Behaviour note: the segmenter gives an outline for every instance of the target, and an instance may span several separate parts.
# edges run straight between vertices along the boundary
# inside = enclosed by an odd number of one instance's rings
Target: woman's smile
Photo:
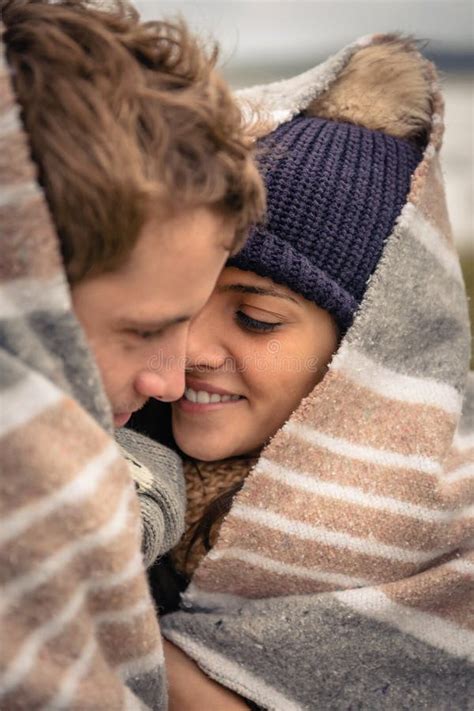
[[[187,379],[185,392],[182,398],[178,401],[178,405],[183,412],[196,413],[200,413],[207,412],[219,409],[224,406],[234,405],[243,400],[243,396],[213,385],[209,383],[196,380],[188,381]]]

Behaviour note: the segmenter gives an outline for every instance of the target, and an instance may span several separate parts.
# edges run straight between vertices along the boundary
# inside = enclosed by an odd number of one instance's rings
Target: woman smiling
[[[245,454],[257,450],[275,433],[324,374],[327,365],[337,346],[339,329],[329,313],[290,289],[258,274],[230,267],[225,269],[208,304],[193,322],[188,339],[188,360],[185,397],[172,405],[172,426],[177,445],[191,457],[205,461],[213,461]]]

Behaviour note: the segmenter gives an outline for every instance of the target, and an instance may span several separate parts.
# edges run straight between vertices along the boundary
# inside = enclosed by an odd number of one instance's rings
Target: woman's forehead
[[[239,269],[235,267],[226,267],[222,272],[217,283],[216,288],[221,291],[238,291],[238,288],[231,289],[230,287],[248,286],[253,287],[264,292],[268,295],[280,296],[288,298],[298,303],[304,299],[286,286],[278,283],[268,277],[264,277],[253,272]]]
[[[216,284],[215,293],[243,293],[260,295],[265,296],[274,296],[297,305],[308,315],[327,313],[326,310],[316,303],[295,292],[288,287],[275,281],[268,277],[264,277],[253,272],[239,269],[235,267],[225,267],[220,276]]]

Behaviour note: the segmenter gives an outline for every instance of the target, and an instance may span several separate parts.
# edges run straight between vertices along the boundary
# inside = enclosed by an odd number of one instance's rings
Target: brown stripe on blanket
[[[444,100],[439,88],[438,79],[435,67],[426,62],[426,67],[431,69],[432,80],[433,84],[436,88],[432,96],[432,116],[435,115],[440,119],[437,124],[432,124],[429,143],[425,151],[425,156],[416,169],[412,179],[411,188],[406,202],[417,202],[419,193],[424,189],[432,162],[439,159],[438,157],[442,144],[444,132]]]
[[[341,588],[340,583],[334,584],[307,578],[286,572],[279,573],[271,571],[260,566],[241,559],[237,560],[224,558],[217,561],[207,559],[205,564],[206,568],[204,577],[207,592],[222,592],[222,581],[228,579],[233,581],[232,590],[233,594],[254,599],[265,598],[269,596],[278,596],[308,594],[330,592]],[[200,584],[203,578],[199,576]],[[321,572],[322,578],[325,573]],[[195,575],[193,581],[197,580]]]
[[[100,656],[96,655],[92,660],[86,676],[82,678],[71,698],[68,707],[69,711],[84,711],[83,699],[87,698],[90,703],[88,709],[103,709],[104,695],[104,688],[107,688],[107,698],[110,703],[109,709],[125,709],[124,690],[126,689],[115,674],[111,675],[110,670]],[[63,669],[59,666],[50,665],[52,669],[44,670],[42,674],[35,671],[30,673],[25,685],[21,685],[10,694],[4,695],[0,701],[4,704],[3,708],[13,711],[20,711],[28,709],[46,708],[53,699],[58,690],[54,685],[54,679],[60,680],[59,676]]]
[[[127,705],[124,696],[124,689],[123,684],[116,673],[111,670],[104,656],[103,650],[98,650],[92,658],[86,673],[80,683],[74,696],[75,702],[70,705],[71,711],[83,711],[84,707],[84,698],[88,699],[88,708],[94,709],[126,709]],[[107,706],[104,705],[104,698],[107,698]],[[106,687],[107,691],[103,692]]]
[[[0,568],[0,582],[8,581],[14,570],[18,574],[25,574],[43,561],[69,546],[73,546],[82,538],[89,540],[112,520],[124,500],[122,491],[119,487],[117,474],[122,475],[121,463],[117,462],[112,469],[114,476],[107,476],[100,487],[85,499],[79,499],[75,502],[61,506],[53,513],[36,522],[6,544],[8,555],[5,555]],[[129,499],[134,495],[132,490]],[[126,521],[125,514],[122,520]],[[63,525],[66,519],[67,526]]]
[[[22,125],[18,104],[14,100],[11,90],[10,79],[6,74],[0,72],[0,168],[0,184],[2,189],[29,181],[37,182],[37,173],[35,164],[30,159],[30,146],[24,133],[17,128]]]
[[[439,76],[435,65],[431,62],[427,62],[427,67],[431,73],[431,77],[432,83],[435,88],[432,98],[433,105],[432,114],[432,120],[436,115],[438,118],[437,122],[432,122],[430,139],[430,143],[438,152],[434,155],[438,156],[442,146],[444,131],[444,123],[445,103],[443,95],[441,92]]]
[[[469,509],[469,513],[463,514],[461,513],[453,528],[455,532],[456,540],[461,540],[462,542],[461,546],[465,547],[466,543],[473,540],[472,539],[474,528],[474,513],[472,505]]]
[[[312,396],[307,399],[304,415],[297,411],[291,421],[304,423],[312,422],[315,429],[325,434],[346,440],[350,443],[358,444],[407,456],[414,455],[436,459],[443,458],[446,454],[446,443],[451,441],[457,418],[435,407],[420,405],[393,400],[373,392],[367,388],[357,384],[342,373],[334,371],[330,371]]]
[[[83,699],[86,698],[91,701],[89,705],[91,709],[105,709],[104,702],[104,688],[106,688],[107,709],[126,709],[130,707],[125,698],[126,689],[117,674],[112,671],[104,655],[103,650],[100,650],[91,661],[88,672],[83,678],[75,696],[76,700],[76,705],[72,707],[71,711],[83,711]]]
[[[437,507],[441,504],[438,490],[438,477],[434,475],[396,467],[387,467],[346,457],[297,439],[291,434],[282,429],[264,452],[264,456],[271,458],[279,464],[292,468],[301,473],[313,475],[320,480],[359,487],[365,492],[394,498],[415,504],[423,503],[427,506]]]
[[[120,681],[116,674],[112,674],[102,656],[96,653],[89,666],[72,695],[68,707],[68,711],[84,711],[83,699],[87,697],[89,710],[104,709],[104,687],[107,691],[106,694],[110,709],[125,709],[124,691],[126,687]],[[13,711],[31,710],[46,707],[54,698],[58,690],[61,680],[62,666],[51,664],[41,672],[34,670],[28,677],[25,685],[21,685],[10,694],[5,695],[0,699],[0,703],[4,704],[3,708]],[[71,660],[72,665],[75,660]]]
[[[161,637],[156,634],[156,613],[151,604],[149,610],[144,614],[131,618],[129,622],[101,624],[98,628],[97,635],[102,645],[107,651],[107,660],[114,666],[136,660],[137,658],[151,654],[155,652],[159,653],[162,649]],[[125,638],[128,645],[123,644]]]
[[[458,506],[474,503],[474,474],[470,474],[472,476],[450,482],[446,481],[443,485],[443,496],[448,504]]]
[[[31,162],[24,160],[19,160],[19,156],[24,152],[26,153],[25,145],[23,136],[16,132],[4,133],[0,131],[0,146],[1,156],[0,161],[2,165],[8,166],[8,172],[0,171],[0,190],[10,189],[20,186],[26,182],[31,182],[36,185],[36,176],[32,168]],[[0,97],[2,90],[0,85]]]
[[[0,208],[0,217],[3,235],[9,239],[2,240],[2,258],[0,262],[0,281],[9,281],[15,278],[24,277],[47,278],[63,272],[58,243],[45,199],[40,190],[27,200],[19,199]],[[3,64],[0,68],[0,116],[11,118],[11,124],[7,123],[5,139],[11,150],[15,150],[15,159],[12,163],[9,151],[0,151],[0,174],[2,178],[2,190],[15,185],[20,175],[36,184],[36,169],[30,157],[30,149],[20,117],[11,112],[17,104],[11,84],[10,75],[7,66]]]
[[[93,614],[98,614],[102,612],[115,611],[119,611],[126,606],[137,604],[142,600],[148,589],[146,585],[140,570],[140,576],[138,573],[124,584],[100,590],[95,590],[90,593],[88,597],[89,608]]]
[[[3,233],[9,238],[2,243],[2,258],[0,262],[0,281],[11,282],[15,279],[28,277],[40,280],[49,278],[61,273],[61,262],[56,243],[51,236],[52,226],[42,198],[39,194],[31,197],[24,201],[17,200],[14,204],[8,204],[0,207],[0,221]]]
[[[377,541],[409,550],[413,549],[428,551],[441,547],[447,538],[454,538],[452,521],[436,521],[434,517],[439,514],[439,510],[433,512],[433,520],[429,521],[380,508],[371,507],[360,503],[349,502],[330,496],[323,496],[276,481],[263,474],[257,486],[250,481],[239,498],[239,503],[243,503],[278,513],[284,511],[286,516],[310,525],[322,526],[331,530],[346,533],[375,542]]]
[[[63,612],[65,606],[78,596],[79,589],[72,591],[71,595],[62,600],[57,600],[57,604],[53,615],[44,614],[36,618],[30,609],[30,615],[20,613],[15,626],[14,615],[2,617],[2,646],[1,655],[4,653],[3,644],[8,646],[4,657],[5,665],[2,664],[2,674],[6,671],[8,665],[16,662],[16,657],[24,651],[32,635],[46,637],[45,641],[38,651],[45,655],[50,640],[54,640],[54,648],[60,657],[68,657],[72,660],[76,659],[92,631],[91,621],[84,623],[88,616],[84,615],[86,598],[83,598],[82,604],[74,605],[75,613],[67,618],[57,631],[53,638],[45,634],[47,625]],[[4,709],[0,695],[0,708]]]
[[[15,621],[14,615],[8,616],[2,619],[2,644],[0,650],[0,667],[2,671],[2,676],[9,671],[9,665],[17,663],[17,658],[27,647],[32,636],[42,635],[41,626],[47,624],[54,618],[42,614],[41,607],[35,611],[32,607],[28,616],[22,615]],[[78,610],[72,622],[76,625],[75,629],[71,624],[64,626],[66,633],[63,643],[60,632],[55,638],[61,649],[61,653],[72,659],[76,658],[80,650],[90,633],[82,615],[82,611]],[[59,603],[54,609],[54,616],[61,612]],[[3,705],[4,701],[0,693],[0,709],[9,708]],[[72,630],[78,633],[71,636]],[[43,656],[44,651],[40,648]],[[2,683],[2,691],[4,686]]]
[[[346,545],[336,545],[324,541],[324,537],[312,539],[306,539],[257,523],[242,519],[231,512],[222,525],[215,549],[221,551],[228,547],[237,547],[291,564],[324,570],[330,572],[364,578],[376,582],[387,582],[407,576],[419,571],[422,566],[418,563],[406,562],[382,556],[374,555],[366,551],[350,548],[351,542],[348,538]],[[200,581],[201,573],[204,569],[204,563],[197,574]]]
[[[0,708],[14,710],[43,708],[58,692],[70,666],[77,661],[89,640],[92,632],[87,623],[88,619],[78,615],[72,626],[65,628],[65,632],[54,638],[54,654],[47,654],[47,647],[42,647],[41,658],[41,665],[35,664],[25,677],[26,685],[20,684],[8,694],[0,697]],[[108,666],[99,648],[91,657],[89,665],[68,707],[70,709],[83,710],[80,700],[87,689],[87,698],[91,709],[104,709],[104,684],[106,684],[107,709],[118,709],[123,707],[123,686],[116,674]],[[13,660],[14,649],[9,634],[5,634],[6,644],[0,652],[2,670],[6,668],[8,663]],[[65,671],[64,660],[69,660]]]
[[[100,427],[85,427],[90,418],[80,406],[74,401],[65,398],[55,405],[49,407],[33,419],[14,430],[0,439],[0,458],[7,471],[15,471],[15,481],[1,483],[2,495],[0,499],[0,515],[5,516],[7,512],[32,504],[53,493],[79,476],[79,470],[90,464],[111,445],[110,439]],[[114,471],[117,470],[116,479],[129,480],[128,470],[117,450],[117,456]],[[61,431],[61,439],[51,437],[57,431]],[[71,461],[70,451],[75,453],[74,461]]]
[[[81,580],[81,575],[89,572],[89,568],[99,567],[102,560],[108,557],[117,557],[128,549],[134,550],[136,546],[136,537],[131,529],[125,529],[114,541],[115,546],[105,545],[85,552],[88,557],[86,566],[83,556],[79,553],[51,571],[47,568],[41,568],[41,562],[31,568],[31,577],[16,576],[6,585],[0,604],[0,610],[5,620],[9,617],[16,618],[21,622],[24,616],[29,616],[30,621],[44,620],[54,616],[59,606],[64,606],[77,590],[77,580]],[[123,606],[133,602],[137,593],[137,584],[131,585],[131,581],[127,581],[113,591],[115,599],[120,599]],[[142,578],[140,594],[147,594],[146,578]],[[24,628],[28,629],[28,621]]]
[[[410,578],[382,587],[383,592],[395,602],[401,604],[409,606],[418,610],[438,616],[443,619],[454,623],[464,628],[474,630],[474,574],[466,575],[447,565],[442,565]]]
[[[12,91],[10,75],[0,66],[0,116],[4,117],[7,113],[15,107],[16,109],[15,115],[19,116],[19,109],[18,105],[14,99],[14,96]],[[0,31],[4,28],[0,27]]]
[[[135,517],[137,513],[135,500],[130,505],[130,512],[133,516],[119,536],[108,542],[107,549],[104,553],[99,549],[96,554],[103,557],[100,563],[101,576],[97,575],[97,566],[92,562],[87,575],[91,581],[91,587],[90,598],[99,600],[104,599],[108,596],[121,595],[123,589],[130,589],[130,594],[135,595],[137,590],[148,589],[147,577],[142,575],[143,565],[142,556],[139,545],[141,537],[141,530],[136,525]],[[106,557],[111,557],[121,564],[112,567]],[[117,577],[123,578],[123,582],[115,582]],[[137,552],[139,556],[137,561]]]
[[[474,503],[474,448],[461,452],[458,451],[448,457],[445,463],[445,470],[440,481],[440,490],[445,501],[451,505],[455,504],[464,506]]]
[[[425,219],[439,232],[445,240],[447,246],[455,254],[455,247],[453,242],[451,225],[448,216],[445,194],[438,155],[428,162],[426,177],[420,188],[412,197],[412,201]]]
[[[472,463],[474,470],[474,446],[464,450],[460,450],[453,447],[449,452],[444,462],[443,468],[444,468],[443,476],[448,477],[451,472],[468,463]]]
[[[65,569],[46,585],[36,589],[33,593],[20,599],[2,618],[2,629],[7,631],[11,628],[12,632],[8,636],[9,645],[8,650],[9,659],[17,653],[36,629],[52,620],[77,598],[77,610],[68,623],[68,631],[64,638],[64,643],[71,645],[74,649],[64,648],[64,655],[76,657],[75,647],[82,646],[81,634],[90,633],[91,620],[90,613],[94,615],[104,611],[95,609],[90,604],[86,586],[81,590],[75,582],[79,579],[71,574],[71,570]],[[156,615],[150,599],[148,587],[143,576],[140,584],[133,589],[127,583],[115,591],[114,601],[122,610],[126,610],[140,601],[148,607],[140,614],[147,616],[147,636],[154,645],[156,641]],[[129,628],[125,632],[129,645],[129,653],[137,655],[142,655],[142,647],[138,643],[132,648],[133,634],[140,638],[141,633],[135,633],[138,616],[131,616],[124,619],[121,626]],[[77,621],[81,633],[71,633],[71,626]],[[85,616],[86,624],[82,621],[82,610],[87,610]],[[56,648],[61,647],[62,641],[58,638]]]

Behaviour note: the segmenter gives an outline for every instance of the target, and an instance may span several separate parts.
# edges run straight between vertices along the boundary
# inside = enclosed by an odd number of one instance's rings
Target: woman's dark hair
[[[207,505],[201,518],[195,525],[193,534],[189,542],[186,554],[186,560],[187,560],[195,544],[201,540],[207,553],[211,549],[212,545],[210,540],[210,536],[213,526],[225,516],[229,513],[234,497],[241,489],[244,482],[240,481],[233,485],[227,490],[219,495]],[[195,462],[196,467],[200,466]]]

